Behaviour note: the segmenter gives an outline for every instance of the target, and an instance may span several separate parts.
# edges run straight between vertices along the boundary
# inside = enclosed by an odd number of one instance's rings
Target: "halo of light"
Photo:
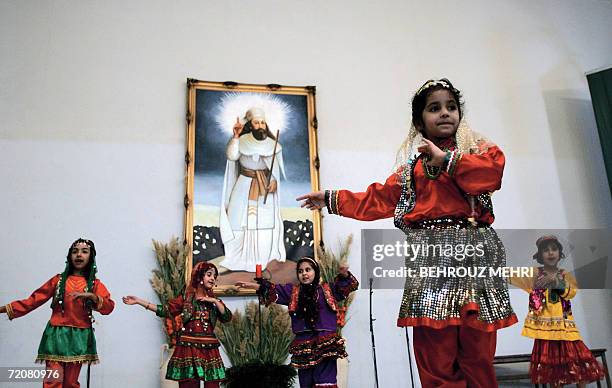
[[[223,95],[214,115],[217,125],[225,132],[232,135],[232,130],[238,116],[241,123],[245,123],[245,115],[248,110],[253,107],[257,107],[263,109],[265,113],[267,123],[272,133],[276,133],[277,130],[283,131],[286,127],[287,120],[292,111],[290,106],[276,95],[268,93],[232,92],[228,92]]]

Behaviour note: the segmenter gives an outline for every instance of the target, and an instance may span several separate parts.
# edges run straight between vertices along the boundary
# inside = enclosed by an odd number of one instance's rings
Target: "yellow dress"
[[[557,275],[562,281],[558,290],[545,289],[545,290],[534,289],[535,280],[542,274],[543,267],[538,267],[533,270],[534,277],[512,278],[510,283],[524,290],[530,294],[529,312],[525,320],[524,326],[521,335],[536,339],[575,341],[581,339],[572,314],[570,301],[576,294],[578,289],[576,279],[568,272],[560,268]]]

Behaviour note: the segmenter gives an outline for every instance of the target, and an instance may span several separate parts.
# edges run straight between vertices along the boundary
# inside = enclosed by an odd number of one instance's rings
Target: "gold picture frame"
[[[321,213],[300,208],[295,199],[297,195],[320,189],[316,106],[315,102],[316,88],[312,86],[297,87],[274,84],[263,85],[204,81],[188,78],[187,83],[187,150],[185,156],[186,169],[184,207],[184,240],[190,246],[185,272],[188,280],[194,264],[200,261],[210,261],[216,265],[220,272],[215,292],[220,295],[253,295],[253,291],[234,287],[235,281],[253,281],[258,261],[262,266],[264,275],[279,283],[296,281],[295,263],[301,256],[317,256],[317,246],[322,246]]]

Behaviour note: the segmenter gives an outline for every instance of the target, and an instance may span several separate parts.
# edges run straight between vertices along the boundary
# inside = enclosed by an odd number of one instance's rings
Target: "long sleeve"
[[[499,147],[490,144],[487,151],[482,154],[462,154],[458,160],[452,174],[457,185],[467,194],[476,195],[500,189],[505,162],[505,158],[503,153]]]
[[[401,194],[401,185],[399,181],[398,173],[394,173],[388,178],[384,184],[376,183],[370,185],[365,192],[355,193],[347,190],[329,191],[326,194],[327,207],[330,214],[337,214],[346,217],[364,221],[368,221],[393,217],[395,209]]]
[[[177,296],[179,297],[170,300],[164,305],[157,305],[156,315],[163,318],[167,317],[176,316],[180,314],[183,309],[184,299],[182,295]]]
[[[564,286],[563,288],[563,292],[559,294],[562,298],[568,300],[574,298],[578,290],[578,287],[577,282],[573,275],[569,273],[564,271],[565,288]]]
[[[18,318],[25,315],[39,307],[53,297],[57,285],[59,281],[59,275],[56,275],[45,283],[31,294],[29,298],[12,302],[6,305],[8,318],[11,319]]]
[[[339,301],[346,299],[350,294],[352,292],[357,290],[359,286],[359,282],[350,271],[347,277],[344,277],[340,275],[336,276],[335,280],[331,286],[331,288],[335,298]]]
[[[228,143],[226,150],[226,156],[228,160],[233,161],[237,161],[240,157],[239,143],[239,139],[234,138],[232,137]]]
[[[535,276],[523,277],[512,276],[508,279],[509,283],[529,293],[533,290],[535,278]],[[532,273],[537,275],[538,269],[533,267]]]
[[[268,306],[273,303],[288,305],[290,302],[293,289],[293,285],[291,284],[278,285],[270,282],[266,280],[263,280],[257,293],[262,303]]]
[[[224,307],[224,312],[222,315],[219,311],[217,307],[217,309],[219,320],[223,323],[225,323],[231,321],[232,317],[232,315],[231,310],[227,307],[223,301],[219,300],[223,305]]]
[[[111,297],[110,293],[103,283],[97,279],[94,288],[94,292],[98,299],[98,303],[94,306],[94,310],[98,312],[103,315],[108,315],[113,311],[115,304]]]

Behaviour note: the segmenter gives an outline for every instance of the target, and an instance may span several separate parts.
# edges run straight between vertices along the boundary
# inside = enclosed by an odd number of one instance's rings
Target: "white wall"
[[[185,79],[302,85],[316,85],[322,186],[359,190],[390,173],[396,149],[408,130],[411,94],[428,78],[447,76],[464,92],[470,124],[502,146],[508,159],[502,190],[495,195],[497,228],[574,228],[611,227],[612,206],[584,72],[611,64],[612,6],[611,1],[406,1],[186,1],[4,1],[0,1],[0,176],[2,269],[0,273],[0,304],[25,296],[62,268],[68,243],[81,235],[93,239],[98,247],[100,276],[116,298],[131,293],[154,299],[147,280],[154,265],[150,241],[182,234],[183,163],[185,124]],[[156,387],[161,338],[158,321],[142,310],[118,304],[112,316],[99,318],[96,330],[102,364],[93,368],[93,387]],[[403,330],[394,327],[401,291],[379,291],[374,294],[380,387],[410,386]],[[46,306],[15,322],[0,320],[0,366],[31,366],[49,310]],[[368,328],[368,292],[359,291],[346,332],[351,360],[350,387],[374,386]],[[610,329],[612,293],[605,291],[583,291],[575,305],[577,321],[588,345],[612,349]],[[369,224],[327,216],[323,227],[328,246],[352,232],[356,236],[350,264],[359,273],[359,231],[365,227],[393,228],[389,220]],[[520,337],[520,324],[499,332],[498,354],[530,353],[531,341]],[[525,315],[526,296],[513,292],[513,303],[521,318]],[[234,308],[244,300],[229,300]]]

